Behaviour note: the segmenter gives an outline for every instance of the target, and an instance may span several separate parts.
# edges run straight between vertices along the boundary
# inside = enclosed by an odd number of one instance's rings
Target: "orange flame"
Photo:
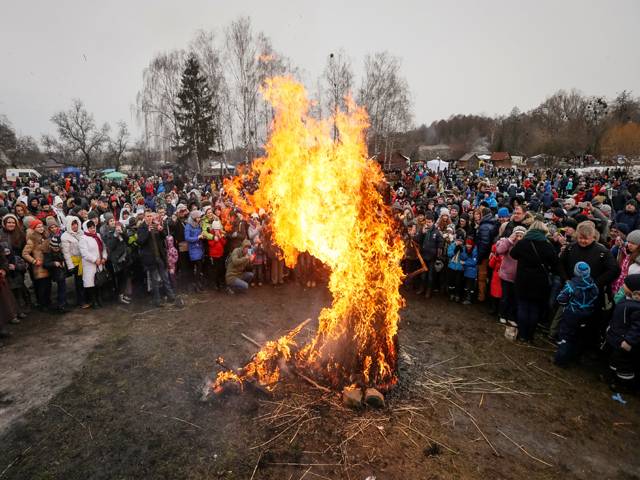
[[[309,116],[310,103],[303,86],[290,78],[275,77],[268,80],[261,93],[274,108],[275,116],[266,147],[266,156],[255,160],[250,171],[225,184],[226,189],[241,209],[248,213],[263,208],[271,214],[273,238],[283,251],[286,264],[294,267],[299,252],[308,252],[332,269],[328,287],[333,295],[332,306],[321,311],[318,330],[314,338],[296,353],[296,367],[309,370],[336,388],[355,382],[387,389],[397,381],[397,353],[396,340],[400,309],[404,303],[398,289],[402,279],[400,263],[403,253],[402,243],[395,231],[391,213],[377,188],[384,180],[378,164],[367,159],[365,136],[368,120],[367,113],[348,98],[348,112],[338,111],[332,120],[317,120]],[[273,367],[273,356],[289,361],[293,339],[292,332],[276,342],[269,342],[243,371],[263,384],[273,383],[279,377],[279,367]],[[247,179],[258,180],[258,189],[252,195],[242,188]],[[338,140],[332,137],[333,121],[339,132]]]

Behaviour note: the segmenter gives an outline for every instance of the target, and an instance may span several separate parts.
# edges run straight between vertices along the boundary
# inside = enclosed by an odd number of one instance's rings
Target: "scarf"
[[[524,238],[533,241],[547,241],[547,239],[546,235],[543,231],[539,230],[530,230],[525,234]]]
[[[99,258],[102,259],[103,257],[103,244],[102,240],[98,234],[96,233],[85,232],[84,234],[89,237],[94,238],[97,243],[99,250]]]

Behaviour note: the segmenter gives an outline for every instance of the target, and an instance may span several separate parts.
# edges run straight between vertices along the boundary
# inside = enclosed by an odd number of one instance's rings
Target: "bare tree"
[[[51,117],[51,121],[57,126],[58,138],[48,135],[42,136],[42,142],[45,147],[47,156],[62,164],[74,164],[81,163],[88,175],[92,166],[103,148],[109,142],[109,127],[106,123],[98,128],[95,123],[93,115],[87,112],[82,101],[75,99],[70,110],[58,112]]]
[[[162,152],[167,152],[177,146],[179,135],[175,112],[175,106],[180,88],[180,82],[186,54],[182,49],[156,55],[145,69],[143,73],[143,85],[136,98],[136,107],[137,119],[144,129],[144,135],[146,144]]]
[[[252,158],[256,148],[256,140],[257,118],[256,111],[260,80],[258,65],[259,50],[254,31],[249,17],[242,17],[232,22],[226,32],[225,44],[227,52],[227,71],[230,76],[229,81],[232,103],[239,126],[239,138],[241,146],[245,149],[245,155],[247,160]]]
[[[400,73],[400,59],[386,52],[379,52],[365,57],[365,70],[358,97],[359,103],[365,107],[369,114],[371,124],[369,132],[369,138],[375,152],[378,153],[382,147],[387,156],[393,148],[393,134],[409,129],[412,119],[409,88],[407,81]]]
[[[128,148],[130,136],[127,125],[124,121],[120,121],[117,125],[118,128],[115,137],[109,140],[108,145],[108,158],[112,167],[119,171],[122,160]]]
[[[327,61],[323,74],[323,78],[326,95],[325,109],[335,117],[338,110],[342,110],[347,111],[348,106],[345,100],[348,95],[350,95],[353,88],[353,73],[350,59],[346,55],[342,49],[336,53],[331,53]],[[336,140],[338,136],[337,126],[334,121],[333,135]]]

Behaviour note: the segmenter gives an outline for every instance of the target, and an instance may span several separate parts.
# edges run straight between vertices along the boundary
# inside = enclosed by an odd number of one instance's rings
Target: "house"
[[[398,151],[394,151],[394,152],[390,154],[380,153],[376,154],[371,158],[379,163],[383,171],[396,171],[403,170],[408,167],[409,167],[411,163],[411,159],[407,156],[403,154]]]
[[[517,166],[522,166],[524,165],[525,157],[521,155],[512,155],[511,158],[511,162],[514,167]]]
[[[457,166],[460,168],[471,171],[475,171],[479,168],[481,160],[477,154],[473,152],[470,152],[463,155],[457,162]]]
[[[492,152],[490,159],[493,164],[495,168],[511,168],[512,164],[511,155],[507,152]]]
[[[539,154],[534,156],[529,157],[525,160],[525,164],[527,168],[541,168],[547,165],[547,154]]]

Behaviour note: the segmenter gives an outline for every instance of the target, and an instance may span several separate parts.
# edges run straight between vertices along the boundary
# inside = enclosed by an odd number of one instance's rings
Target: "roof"
[[[503,161],[510,160],[510,154],[507,152],[493,152],[491,155],[491,160],[494,161]]]
[[[475,156],[477,157],[477,154],[472,152],[470,152],[465,154],[458,160],[462,162],[468,161]]]

